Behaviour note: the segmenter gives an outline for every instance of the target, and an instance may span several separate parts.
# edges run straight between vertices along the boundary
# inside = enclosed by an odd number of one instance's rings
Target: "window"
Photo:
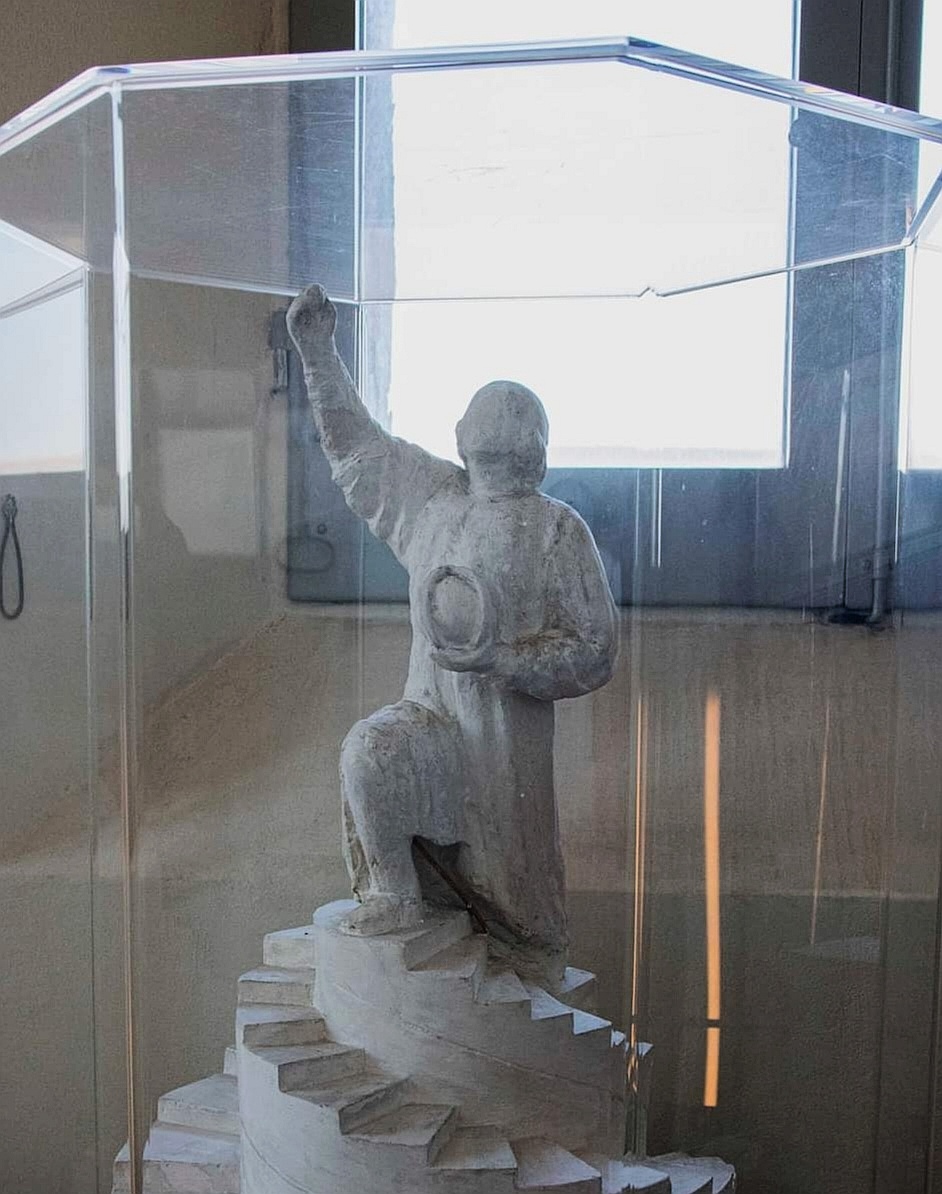
[[[77,260],[0,221],[0,254],[5,266],[0,278],[0,358],[9,383],[3,389],[5,403],[13,409],[0,410],[0,424],[9,430],[0,443],[0,475],[76,471],[84,468],[85,454],[84,393],[85,324],[84,275]],[[48,323],[55,322],[57,329],[57,354],[48,352]]]
[[[395,294],[405,300],[391,311],[389,392],[372,396],[395,432],[454,458],[454,426],[475,389],[497,376],[522,380],[541,396],[551,420],[550,468],[779,468],[784,463],[788,285],[784,272],[789,246],[790,162],[788,109],[613,65],[531,68],[517,72],[458,72],[434,79],[435,103],[430,103],[428,75],[401,75],[391,84]],[[624,32],[625,4],[601,0],[577,7],[555,0],[449,6],[426,0],[395,0],[391,44],[399,46],[572,38]],[[774,0],[757,23],[742,0],[725,3],[721,20],[695,0],[631,5],[631,34],[790,74],[794,44],[792,0]],[[420,302],[424,296],[448,296],[457,278],[461,297],[498,296],[500,301]],[[586,167],[557,156],[559,139],[578,146]],[[382,2],[366,5],[364,24],[368,49]],[[708,292],[701,284],[764,275]],[[597,186],[599,160],[606,161],[606,187]],[[526,302],[527,290],[558,297]],[[573,354],[573,342],[593,346],[591,353]]]
[[[544,488],[580,509],[594,530],[617,597],[624,602],[790,606],[872,612],[874,582],[895,532],[895,447],[899,377],[891,362],[874,377],[872,336],[900,344],[904,278],[900,253],[889,252],[926,189],[907,140],[758,103],[753,145],[722,139],[731,124],[749,141],[749,121],[724,122],[722,105],[742,98],[699,88],[693,105],[650,72],[612,70],[613,102],[588,123],[579,104],[585,86],[575,65],[570,76],[530,67],[514,106],[527,115],[517,130],[491,102],[483,73],[453,72],[453,94],[434,122],[421,73],[364,90],[367,159],[387,161],[378,199],[396,220],[364,241],[361,270],[366,300],[359,326],[371,367],[360,380],[366,400],[394,431],[452,456],[454,426],[474,388],[496,376],[514,376],[541,393],[551,417],[551,470]],[[427,0],[361,0],[361,36],[366,47],[603,35],[622,28],[625,6],[616,2],[443,5]],[[406,586],[397,568],[337,503],[315,444],[292,476],[292,595],[301,599],[403,598]],[[874,95],[884,86],[899,101],[914,77],[911,37],[892,38],[891,12],[868,5],[842,15],[827,3],[805,0],[801,12],[801,76]],[[764,6],[761,23],[741,0],[709,9],[686,1],[630,6],[633,34],[781,74],[792,74],[798,21],[791,0]],[[609,153],[612,186],[588,191],[553,162],[551,137],[561,121],[578,130],[587,154]],[[514,210],[515,188],[505,165],[545,185],[532,236],[503,232],[500,213]],[[571,211],[585,211],[583,241],[558,237],[552,258],[538,252],[538,235]],[[651,196],[635,185],[670,138],[660,179],[672,179]],[[649,100],[616,94],[628,75],[642,75]],[[559,348],[568,334],[589,347],[577,364]],[[904,33],[917,20],[911,0],[894,7]],[[633,155],[610,150],[632,142],[624,114],[638,115]],[[300,397],[292,438],[300,438],[306,414]],[[359,356],[350,320],[350,361]],[[461,280],[449,294],[449,266]],[[901,198],[888,212],[885,194]]]

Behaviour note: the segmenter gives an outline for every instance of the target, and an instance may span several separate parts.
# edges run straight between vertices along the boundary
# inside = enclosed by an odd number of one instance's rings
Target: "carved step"
[[[292,1007],[282,1005],[251,1004],[241,1006],[236,1013],[236,1031],[243,1044],[250,1046],[284,1046],[314,1044],[326,1039],[326,1028],[323,1017],[313,1008]]]
[[[476,995],[485,976],[487,961],[487,938],[480,934],[472,934],[437,952],[425,961],[411,968],[412,972],[430,978],[469,984],[472,997]]]
[[[713,1184],[712,1177],[701,1172],[678,1171],[674,1169],[668,1176],[671,1194],[713,1194]]]
[[[511,1142],[518,1166],[516,1182],[517,1189],[529,1191],[533,1194],[548,1192],[555,1194],[602,1194],[601,1176],[598,1170],[570,1152],[546,1139],[535,1137]]]
[[[580,1158],[600,1172],[602,1177],[602,1194],[628,1194],[633,1191],[642,1194],[673,1194],[670,1177],[663,1171],[641,1162],[611,1159],[595,1153],[579,1153]]]
[[[518,1004],[521,1008],[530,1003],[530,997],[520,978],[514,971],[501,967],[494,966],[487,969],[477,994],[477,1002],[485,1005],[504,1004],[513,1006]]]
[[[595,1012],[597,992],[597,982],[596,977],[593,973],[572,967],[567,967],[564,976],[563,981],[558,990],[553,992],[560,1001],[573,1007],[589,1012]]]
[[[497,1178],[500,1174],[509,1177],[508,1189],[514,1189],[514,1180],[517,1170],[517,1161],[508,1141],[496,1128],[485,1126],[457,1127],[451,1137],[438,1154],[435,1164],[436,1168],[449,1171],[485,1171]]]
[[[537,1021],[558,1019],[565,1022],[573,1036],[597,1039],[606,1046],[617,1044],[612,1035],[612,1024],[577,1005],[580,999],[588,1001],[594,997],[595,975],[568,967],[561,990],[573,996],[576,1002],[570,1003],[536,985],[522,981],[514,971],[488,960],[486,939],[481,935],[473,935],[454,943],[419,965],[412,967],[412,972],[425,978],[456,982],[467,987],[475,1003],[487,1007],[501,1005],[511,1009],[527,1009],[530,1019]]]
[[[145,1194],[226,1194],[240,1194],[240,1145],[238,1136],[158,1124],[152,1127],[143,1155],[143,1187]],[[126,1145],[118,1155],[114,1168],[114,1194],[126,1194],[130,1189],[130,1169]]]
[[[238,1087],[235,1078],[218,1074],[184,1086],[163,1095],[158,1102],[158,1121],[162,1123],[232,1134],[239,1134]]]
[[[464,1123],[494,1125],[510,1140],[538,1132],[570,1148],[587,1146],[614,1151],[624,1143],[619,1121],[626,1071],[623,1038],[614,1038],[610,1022],[564,1003],[541,988],[529,990],[505,962],[486,957],[487,942],[470,932],[467,916],[448,913],[413,930],[363,938],[345,932],[342,926],[353,902],[338,902],[319,909],[314,918],[319,966],[315,996],[331,1037],[360,1046],[385,1070],[410,1075],[425,1100],[461,1106]],[[577,972],[567,975],[572,991],[591,986],[589,975]]]
[[[349,1138],[361,1140],[377,1144],[394,1146],[405,1154],[413,1154],[416,1164],[428,1165],[435,1161],[441,1149],[447,1144],[457,1125],[457,1108],[449,1105],[406,1103],[367,1122],[355,1131],[348,1134]]]
[[[265,966],[290,969],[314,969],[316,964],[315,957],[314,926],[310,925],[270,933],[265,936],[263,944],[263,961]]]
[[[446,912],[438,916],[433,916],[414,929],[398,933],[388,939],[390,945],[401,961],[402,968],[408,970],[414,969],[449,947],[471,935],[470,919],[465,912]]]
[[[266,1004],[311,1007],[313,1002],[314,971],[310,969],[289,969],[270,967],[262,967],[243,974],[238,981],[238,1001],[240,1005],[261,1003]]]
[[[370,942],[370,952],[382,961],[391,970],[401,971],[414,969],[457,942],[471,935],[471,924],[467,913],[455,910],[429,910],[428,917],[415,927],[370,937],[353,939]],[[355,900],[342,900],[325,905],[315,911],[312,925],[318,934],[325,931],[337,941],[346,942],[348,936],[341,928],[342,921],[359,906]],[[321,955],[318,964],[323,965],[328,959]]]
[[[319,1086],[290,1091],[291,1096],[336,1113],[340,1132],[344,1134],[351,1133],[361,1126],[385,1112],[393,1110],[403,1102],[408,1085],[406,1080],[391,1078],[376,1072],[365,1071],[364,1073],[337,1079]]]
[[[645,1164],[665,1172],[669,1176],[671,1184],[671,1194],[730,1194],[734,1186],[735,1171],[732,1166],[715,1157],[693,1157],[680,1153],[672,1153],[646,1159]]]
[[[590,1013],[567,1005],[541,988],[528,983],[523,983],[531,1000],[531,1017],[535,1020],[567,1020],[574,1036],[599,1039],[610,1047],[612,1043],[612,1023]]]
[[[277,1069],[278,1086],[282,1093],[320,1087],[335,1079],[363,1074],[366,1061],[363,1049],[345,1046],[329,1040],[312,1045],[296,1046],[254,1047],[251,1052]]]

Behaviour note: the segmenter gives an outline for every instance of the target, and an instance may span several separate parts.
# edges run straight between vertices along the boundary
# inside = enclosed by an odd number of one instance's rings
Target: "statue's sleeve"
[[[329,455],[333,478],[342,490],[350,509],[365,521],[374,535],[388,544],[400,561],[404,562],[417,518],[432,496],[458,471],[457,466],[433,456],[416,445],[392,436],[371,419],[373,425],[354,449],[341,454]]]
[[[399,560],[404,562],[417,516],[435,492],[460,472],[458,467],[388,433],[367,411],[338,355],[329,353],[304,372],[313,414],[333,477],[342,490],[350,508],[367,523],[374,535],[388,543]]]
[[[579,696],[599,688],[612,677],[618,649],[617,614],[601,560],[590,531],[578,514],[563,506],[557,516],[551,543],[547,545],[548,570],[544,628],[540,633],[515,645],[515,661],[510,679],[515,688],[539,699],[550,700]]]

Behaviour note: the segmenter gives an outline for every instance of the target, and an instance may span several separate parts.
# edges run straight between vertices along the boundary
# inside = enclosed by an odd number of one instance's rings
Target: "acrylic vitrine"
[[[720,1156],[737,1167],[741,1191],[923,1191],[935,1179],[942,676],[942,439],[938,411],[942,123],[639,41],[614,40],[150,65],[92,71],[0,130],[0,475],[15,500],[24,567],[23,613],[0,624],[4,946],[0,1184],[21,1190],[239,1190],[240,1147],[233,1023],[240,974],[309,970],[306,938],[265,935],[310,923],[313,909],[350,894],[341,849],[339,748],[351,724],[401,694],[411,643],[405,572],[350,510],[329,474],[284,316],[291,298],[316,281],[335,301],[339,352],[379,425],[453,461],[455,425],[476,388],[511,377],[540,394],[550,419],[547,493],[577,509],[594,534],[618,611],[620,659],[607,686],[556,708],[555,770],[573,967],[596,974],[593,1020],[524,992],[513,1004],[525,1070],[533,1021],[567,1015],[570,1035],[610,1022],[624,1030],[623,1152]],[[476,1190],[602,1188],[575,1140],[543,1171],[479,1113],[405,1122],[401,1099],[377,1109],[345,1100],[344,1148],[415,1166],[415,1188]],[[5,596],[18,582],[7,535]],[[390,1082],[410,1079],[409,1057],[398,1056]],[[285,997],[312,1004],[309,978]]]

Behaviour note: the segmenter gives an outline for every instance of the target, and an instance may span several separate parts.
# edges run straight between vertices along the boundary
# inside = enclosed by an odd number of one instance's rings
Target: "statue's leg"
[[[348,929],[366,934],[382,933],[417,923],[423,916],[421,889],[412,854],[413,837],[429,832],[426,823],[430,789],[440,787],[440,742],[445,722],[414,702],[404,701],[383,709],[355,725],[345,739],[341,753],[341,781],[344,805],[345,855],[354,890],[362,905],[348,919]]]
[[[477,799],[487,814],[470,817],[459,858],[460,876],[477,896],[491,939],[492,952],[508,960],[512,967],[545,987],[556,988],[565,972],[568,937],[565,910],[565,880],[555,800],[553,769],[553,710],[550,702],[507,702],[484,711],[483,731],[469,746],[472,770],[477,778]]]

